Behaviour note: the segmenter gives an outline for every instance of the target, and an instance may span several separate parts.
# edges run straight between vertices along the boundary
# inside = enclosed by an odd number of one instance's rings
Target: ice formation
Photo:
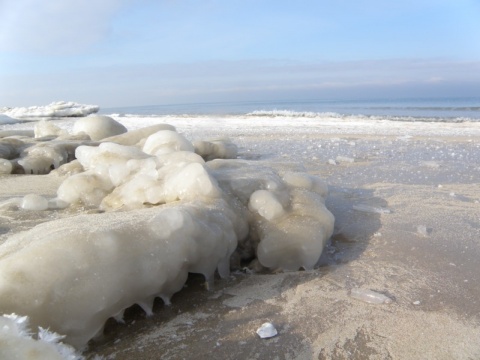
[[[21,207],[26,210],[46,210],[49,208],[49,204],[47,199],[42,196],[35,194],[29,194],[23,197],[21,204]]]
[[[0,158],[0,174],[10,174],[13,168],[13,167],[12,163],[9,160]]]
[[[37,335],[37,339],[33,339],[31,330],[29,326],[29,319],[25,316],[19,316],[14,314],[0,316],[0,359],[24,359],[47,360],[82,360],[85,358],[80,355],[70,346],[62,343],[63,336],[40,327]]]
[[[36,124],[33,132],[20,130],[14,131],[6,131],[0,132],[0,173],[5,174],[13,173],[18,174],[47,174],[51,171],[71,161],[75,158],[75,151],[77,147],[83,144],[91,144],[96,145],[99,143],[91,141],[90,137],[86,134],[72,135],[48,121],[42,120]]]
[[[6,115],[0,113],[0,124],[7,124],[14,123],[17,121]]]
[[[27,118],[38,118],[61,117],[82,117],[99,111],[99,107],[95,105],[90,105],[80,104],[73,102],[68,102],[61,101],[57,102],[53,102],[49,105],[43,106],[19,107],[6,109],[2,112],[7,116],[18,119]]]
[[[389,297],[381,293],[374,291],[366,289],[356,288],[352,288],[350,294],[351,297],[364,302],[372,304],[388,304],[392,303],[392,299]]]
[[[91,115],[78,120],[75,123],[73,129],[74,134],[84,133],[88,135],[93,141],[101,140],[105,138],[121,134],[127,132],[127,129],[121,124],[110,117],[101,115]]]
[[[261,327],[256,330],[256,332],[260,338],[270,338],[276,336],[278,333],[276,329],[272,323],[268,322],[263,324],[262,323]]]
[[[197,142],[193,144],[167,124],[115,135],[100,143],[60,140],[65,134],[45,143],[27,146],[19,163],[27,169],[28,158],[44,158],[63,180],[54,199],[27,196],[21,200],[21,209],[56,209],[78,205],[104,211],[96,214],[80,215],[44,223],[28,231],[11,236],[0,248],[0,313],[16,313],[29,316],[32,323],[66,335],[65,341],[80,348],[99,332],[109,317],[121,318],[125,308],[137,303],[150,315],[154,297],[161,297],[167,304],[171,296],[182,288],[189,272],[203,274],[211,286],[215,270],[223,277],[229,274],[231,257],[250,260],[256,257],[264,267],[293,270],[314,268],[333,229],[334,217],[323,204],[328,188],[323,181],[306,173],[280,172],[264,164],[238,159],[236,147],[229,140]],[[41,173],[37,164],[33,173]]]

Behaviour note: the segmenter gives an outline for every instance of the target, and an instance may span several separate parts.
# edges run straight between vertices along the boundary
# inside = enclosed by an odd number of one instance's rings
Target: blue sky
[[[98,104],[103,107],[199,102],[299,99],[480,96],[480,0],[419,0],[415,1],[351,0],[326,1],[322,0],[275,1],[265,0],[84,0],[0,0],[0,106],[17,106],[40,105],[59,100]]]

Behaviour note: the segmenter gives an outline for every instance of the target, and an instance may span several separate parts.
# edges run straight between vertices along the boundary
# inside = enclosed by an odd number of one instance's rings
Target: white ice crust
[[[89,105],[72,102],[58,101],[45,106],[17,107],[4,110],[3,113],[7,116],[18,119],[27,118],[36,118],[73,117],[79,117],[88,115],[99,111],[99,107],[96,105]]]
[[[29,148],[26,158],[36,156],[50,159],[64,179],[57,192],[57,198],[48,200],[27,195],[22,201],[22,207],[36,210],[80,206],[103,211],[103,213],[76,216],[44,223],[26,232],[11,236],[0,248],[0,313],[15,313],[29,316],[33,325],[47,327],[66,336],[65,341],[80,349],[100,331],[109,317],[120,319],[125,308],[137,303],[150,315],[154,297],[161,297],[167,304],[171,296],[182,288],[189,272],[203,274],[211,286],[215,270],[223,277],[229,275],[231,255],[235,252],[240,258],[249,259],[256,257],[265,268],[294,270],[314,268],[333,229],[334,218],[324,205],[327,185],[318,178],[305,173],[281,173],[263,164],[237,159],[237,149],[230,140],[205,141],[194,145],[170,126],[137,130],[108,137],[110,141],[65,147],[53,142],[59,151],[54,151],[46,145]],[[72,150],[76,161],[67,162]]]

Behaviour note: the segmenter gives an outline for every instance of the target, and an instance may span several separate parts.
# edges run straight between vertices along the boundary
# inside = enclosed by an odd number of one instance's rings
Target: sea
[[[233,116],[301,117],[330,117],[346,118],[357,117],[364,120],[369,118],[396,121],[462,122],[469,121],[480,121],[480,97],[471,97],[467,98],[422,98],[400,99],[364,99],[330,100],[326,99],[308,100],[248,101],[173,104],[157,105],[101,108],[100,114],[114,114],[120,116],[206,116],[210,115]]]

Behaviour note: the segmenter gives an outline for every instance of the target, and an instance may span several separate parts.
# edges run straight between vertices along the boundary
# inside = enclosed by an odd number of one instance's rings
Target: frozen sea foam
[[[97,211],[44,223],[28,231],[11,236],[0,248],[0,313],[28,316],[33,326],[49,327],[53,331],[66,335],[65,341],[80,348],[102,330],[107,318],[121,319],[124,310],[134,304],[138,304],[151,315],[153,301],[158,296],[168,304],[171,296],[182,288],[189,273],[204,274],[208,287],[212,285],[215,271],[224,277],[229,274],[232,255],[247,261],[256,258],[266,268],[294,270],[314,268],[333,229],[334,217],[325,207],[326,185],[321,179],[305,173],[279,171],[262,163],[237,159],[236,147],[228,140],[205,141],[194,144],[169,126],[132,131],[109,137],[109,141],[83,143],[79,140],[70,140],[64,154],[43,147],[65,145],[64,134],[28,149],[27,157],[35,153],[56,162],[56,173],[63,178],[55,199],[24,198],[21,207],[35,209],[55,209],[78,206]]]

